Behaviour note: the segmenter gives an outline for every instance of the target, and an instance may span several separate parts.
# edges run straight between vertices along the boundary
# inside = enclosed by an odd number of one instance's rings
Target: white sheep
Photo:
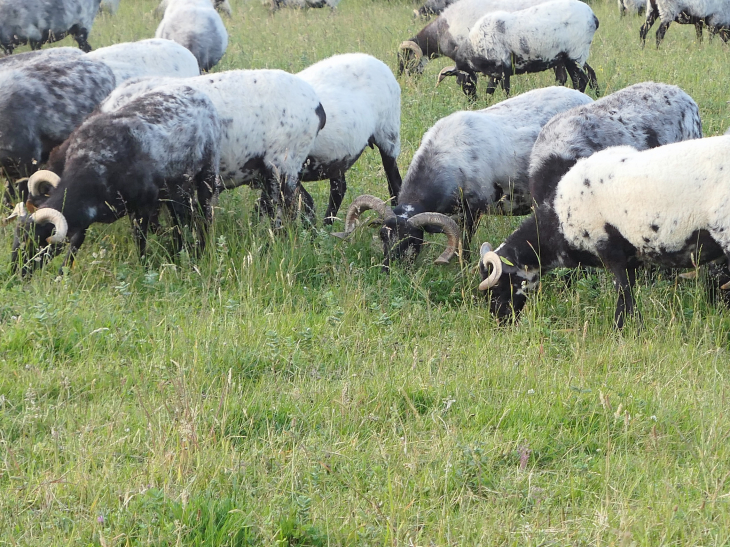
[[[400,88],[392,72],[384,63],[369,55],[357,53],[334,56],[319,62],[296,74],[311,85],[321,100],[327,116],[326,125],[318,135],[309,153],[302,172],[302,182],[330,179],[330,199],[324,223],[331,224],[339,209],[346,190],[345,172],[355,163],[368,145],[377,146],[380,153],[391,197],[395,200],[400,190],[401,180],[396,161],[400,151]]]
[[[100,12],[105,12],[111,15],[115,15],[119,8],[120,0],[101,0],[100,7]]]
[[[212,6],[209,0],[169,0],[164,16],[155,33],[155,37],[173,40],[184,46],[191,51],[198,61],[201,70],[208,71],[219,62],[226,50],[228,42],[228,34],[220,16]]]
[[[85,52],[92,50],[87,40],[99,8],[100,0],[0,0],[0,46],[6,54],[11,54],[17,45],[29,43],[33,50],[39,49],[45,43],[58,41],[69,35],[73,36],[81,49]]]
[[[509,93],[510,75],[546,70],[563,64],[572,80],[574,88],[584,91],[588,83],[597,91],[596,75],[587,63],[593,36],[600,23],[589,6],[577,0],[553,0],[523,10],[512,12],[495,12],[484,15],[469,32],[469,41],[458,50],[456,57],[456,71],[473,75],[477,71],[502,81],[505,92]],[[439,82],[452,72],[441,71]],[[494,92],[494,85],[487,89],[488,94]],[[588,71],[589,77],[582,70],[583,65]]]
[[[234,70],[182,80],[184,84],[208,95],[218,110],[224,130],[221,145],[221,158],[220,173],[225,188],[234,188],[243,184],[255,185],[263,180],[263,189],[259,212],[279,218],[282,212],[280,196],[284,196],[284,205],[293,209],[299,189],[299,173],[319,131],[324,127],[326,117],[318,96],[310,85],[298,77],[280,70]],[[168,78],[142,78],[128,81],[113,91],[100,107],[101,111],[113,110],[142,93],[169,84],[180,84],[181,80]],[[313,211],[307,209],[307,214],[311,217]]]
[[[623,16],[627,14],[632,15],[641,15],[646,9],[646,0],[617,0],[620,15]]]
[[[117,86],[131,78],[152,76],[163,77],[192,77],[200,74],[197,60],[190,51],[183,46],[173,41],[164,39],[148,39],[135,42],[122,43],[98,49],[87,54],[89,58],[102,62],[111,68],[115,76]]]

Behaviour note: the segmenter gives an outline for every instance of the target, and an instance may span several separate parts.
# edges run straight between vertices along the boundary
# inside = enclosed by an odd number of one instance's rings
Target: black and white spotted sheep
[[[511,75],[538,72],[559,66],[564,66],[571,78],[574,88],[583,92],[588,84],[598,93],[598,86],[595,73],[587,63],[593,37],[600,24],[589,6],[577,0],[553,0],[523,10],[512,12],[496,12],[487,14],[477,21],[469,33],[469,39],[459,49],[456,56],[456,66],[444,69],[439,75],[439,83],[445,76],[456,75],[469,84],[461,86],[466,94],[472,96],[476,93],[476,72],[484,73],[500,83],[508,95]],[[495,83],[491,81],[486,93],[494,93]],[[587,77],[582,67],[589,73]]]
[[[509,215],[525,214],[530,211],[531,201],[528,194],[528,170],[530,153],[541,128],[556,114],[582,104],[590,103],[592,99],[580,92],[562,87],[549,87],[528,92],[479,111],[460,111],[441,119],[425,134],[405,176],[396,207],[392,208],[381,199],[368,195],[357,197],[348,210],[344,233],[334,235],[344,237],[352,233],[361,213],[368,209],[377,210],[382,220],[380,235],[384,251],[384,266],[388,268],[392,260],[417,255],[423,243],[424,231],[431,233],[444,232],[448,237],[447,249],[436,261],[440,264],[448,263],[457,251],[461,239],[459,226],[447,215],[458,214],[464,229],[464,245],[467,250],[479,217],[491,207],[498,206]]]
[[[441,14],[446,8],[453,4],[459,0],[427,0],[422,6],[417,9],[414,9],[414,15],[417,17],[424,17]]]
[[[121,43],[98,49],[87,54],[88,58],[102,62],[111,68],[115,76],[117,86],[129,79],[144,77],[193,77],[200,74],[198,62],[194,55],[185,47],[171,40],[165,39],[148,39],[140,41]]]
[[[270,0],[270,6],[272,11],[275,11],[281,8],[295,8],[299,9],[310,8],[323,8],[328,7],[333,10],[339,4],[340,0]]]
[[[391,198],[396,199],[401,187],[401,178],[396,162],[400,151],[400,128],[401,90],[392,72],[384,63],[369,55],[359,53],[332,56],[307,68],[296,75],[312,86],[320,99],[327,116],[327,123],[317,136],[305,162],[301,177],[302,182],[330,179],[330,196],[324,223],[331,224],[336,216],[346,191],[345,173],[353,165],[368,146],[377,146],[381,156]],[[313,207],[312,199],[305,193],[308,206]]]
[[[16,46],[29,43],[33,50],[40,49],[43,44],[60,40],[69,35],[73,36],[80,49],[86,52],[92,50],[87,40],[100,5],[100,0],[0,0],[0,46],[6,54],[11,54]]]
[[[647,0],[617,0],[620,15],[623,16],[627,14],[632,15],[640,15],[644,13],[646,9]]]
[[[192,223],[198,206],[202,213],[198,223],[199,246],[204,246],[207,226],[212,217],[211,200],[216,192],[221,138],[221,124],[215,106],[206,95],[181,83],[143,94],[115,110],[92,114],[54,153],[49,165],[56,171],[45,170],[34,173],[28,183],[30,195],[26,211],[21,211],[13,246],[12,263],[26,274],[62,251],[67,237],[70,246],[64,265],[68,265],[84,241],[88,227],[94,223],[111,223],[128,214],[132,219],[140,258],[145,256],[147,227],[151,216],[156,213],[162,200],[166,204],[177,227],[175,233],[178,250],[182,245],[182,226]]]
[[[638,266],[647,263],[674,268],[687,268],[720,258],[730,258],[730,136],[721,136],[680,142],[642,151],[626,146],[609,148],[581,160],[559,181],[553,201],[544,203],[494,252],[485,242],[480,262],[481,290],[492,289],[491,309],[499,318],[518,314],[524,305],[527,291],[539,283],[540,273],[559,267],[574,267],[581,265],[607,268],[615,275],[618,298],[614,324],[621,329],[626,317],[635,313],[632,292]]]

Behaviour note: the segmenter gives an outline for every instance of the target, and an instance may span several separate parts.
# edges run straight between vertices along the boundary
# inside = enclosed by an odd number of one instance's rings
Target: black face
[[[527,300],[523,287],[524,277],[517,275],[517,269],[503,264],[503,271],[496,285],[485,292],[485,296],[489,300],[491,313],[495,315],[498,320],[513,319],[517,320]],[[487,278],[491,272],[491,267],[488,272],[480,259],[479,266],[481,279],[483,280]]]
[[[391,260],[399,260],[405,258],[414,258],[419,254],[423,241],[423,230],[412,226],[404,219],[400,217],[396,217],[384,224],[380,231],[380,236],[384,249],[384,269],[388,268]]]
[[[15,231],[11,257],[12,271],[16,271],[21,267],[21,275],[26,276],[56,256],[61,250],[61,245],[48,245],[46,241],[53,233],[54,226],[50,223],[42,225],[37,224],[29,218],[25,217],[19,220]]]

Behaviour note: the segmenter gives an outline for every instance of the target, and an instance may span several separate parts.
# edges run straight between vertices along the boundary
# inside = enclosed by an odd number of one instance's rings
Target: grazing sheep
[[[656,19],[660,19],[661,23],[656,33],[656,47],[660,45],[670,24],[674,21],[680,24],[694,24],[698,40],[702,40],[702,29],[705,24],[712,35],[719,33],[724,42],[728,42],[730,38],[730,2],[726,0],[647,0],[647,7],[646,20],[640,30],[640,38],[643,44],[649,31]]]
[[[225,188],[233,188],[247,183],[263,188],[259,212],[275,218],[278,225],[281,221],[281,195],[285,206],[291,213],[295,207],[297,195],[300,191],[299,174],[318,133],[324,127],[326,118],[324,110],[313,88],[300,78],[279,70],[234,70],[186,79],[185,84],[208,95],[218,110],[224,128],[221,146],[221,161],[220,172]],[[114,91],[100,107],[101,111],[114,110],[138,94],[177,81],[169,78],[144,78],[127,81]],[[313,212],[306,203],[306,214],[312,219]],[[263,187],[259,183],[263,179]]]
[[[644,82],[627,87],[597,101],[559,113],[543,127],[532,150],[529,175],[530,193],[537,204],[553,198],[556,186],[564,174],[580,159],[612,146],[629,145],[639,150],[656,147],[675,142],[702,137],[702,126],[698,106],[690,96],[676,86],[651,82]]]
[[[642,151],[627,146],[613,147],[581,159],[559,182],[553,199],[540,205],[533,216],[529,218],[493,252],[487,243],[483,245],[480,262],[481,290],[491,289],[491,311],[501,318],[519,314],[525,303],[528,290],[538,284],[541,273],[557,267],[575,267],[582,265],[607,268],[615,275],[618,300],[614,319],[617,329],[622,327],[626,317],[634,313],[633,288],[637,267],[646,262],[674,268],[686,268],[722,257],[730,258],[730,136],[685,141]]]
[[[87,38],[99,8],[100,0],[0,0],[0,46],[6,54],[11,54],[16,46],[29,43],[33,50],[40,49],[43,44],[60,40],[69,35],[73,36],[80,49],[86,52],[91,51]]]
[[[383,219],[380,234],[384,250],[384,267],[388,268],[391,261],[409,254],[417,255],[423,243],[424,231],[447,234],[449,241],[446,249],[436,262],[442,264],[447,263],[458,249],[459,228],[448,215],[458,213],[464,226],[464,247],[468,249],[480,215],[499,205],[506,214],[525,214],[530,211],[531,201],[528,194],[528,171],[530,152],[542,126],[558,113],[582,104],[590,103],[593,99],[579,92],[562,87],[549,87],[528,92],[483,110],[457,112],[438,121],[424,136],[404,179],[396,207],[392,209],[383,201],[372,196],[360,196],[354,200],[347,213],[344,233],[334,234],[344,238],[352,232],[361,213],[369,208],[378,211]]]
[[[209,0],[169,0],[164,16],[155,33],[155,37],[173,40],[190,50],[198,61],[201,70],[208,71],[219,62],[226,50],[228,42],[228,34],[220,16],[212,6]]]
[[[95,222],[111,223],[126,215],[132,218],[140,258],[145,256],[147,230],[150,217],[164,200],[177,227],[175,234],[178,251],[182,245],[182,226],[190,224],[196,211],[196,201],[202,211],[202,220],[198,226],[200,248],[205,244],[205,232],[212,217],[211,202],[217,188],[221,132],[221,124],[215,106],[206,95],[180,83],[141,95],[114,111],[94,114],[75,130],[58,153],[58,161],[53,162],[61,175],[50,171],[37,171],[29,181],[30,198],[26,206],[28,213],[19,219],[13,244],[12,263],[16,269],[22,262],[24,274],[60,253],[67,236],[70,244],[64,265],[70,264],[85,238],[88,227]]]
[[[110,68],[81,54],[52,53],[53,49],[41,52],[31,52],[11,57],[0,62],[0,87],[3,91],[0,95],[0,165],[10,181],[27,176],[37,169],[37,164],[45,162],[52,148],[62,143],[115,87],[115,78]],[[16,195],[13,183],[8,186],[8,196],[11,200]]]
[[[524,9],[541,3],[547,0],[460,0],[446,8],[440,16],[428,24],[415,36],[401,43],[398,51],[399,65],[399,75],[404,72],[421,74],[429,59],[445,56],[455,60],[457,52],[469,39],[469,32],[483,15],[496,11],[514,11]],[[556,77],[564,84],[567,77],[563,75],[564,70],[559,74],[556,70]]]
[[[165,39],[148,39],[135,42],[122,43],[98,49],[88,54],[89,58],[102,62],[111,68],[115,76],[117,86],[131,78],[152,76],[157,77],[192,77],[200,74],[198,62],[192,53],[185,47],[173,41]]]
[[[391,197],[394,201],[400,191],[401,179],[396,162],[400,149],[400,88],[391,71],[385,64],[370,55],[356,53],[334,56],[314,64],[296,75],[312,86],[319,97],[327,115],[327,123],[317,137],[304,165],[301,177],[302,182],[330,179],[330,199],[324,222],[330,225],[337,214],[346,190],[345,172],[355,163],[367,146],[377,146],[381,156]],[[312,198],[304,196],[310,204]]]
[[[455,75],[462,78],[462,88],[468,96],[476,95],[476,72],[481,72],[502,83],[505,92],[509,94],[511,75],[543,71],[561,65],[565,66],[575,88],[584,91],[588,82],[596,92],[598,88],[595,73],[587,63],[593,36],[599,24],[589,5],[577,0],[553,0],[520,11],[488,13],[476,22],[469,34],[469,39],[456,53],[456,66],[443,69],[439,75],[439,83],[448,75]],[[492,81],[486,92],[492,94],[496,87]],[[582,70],[583,65],[589,73],[588,77]]]

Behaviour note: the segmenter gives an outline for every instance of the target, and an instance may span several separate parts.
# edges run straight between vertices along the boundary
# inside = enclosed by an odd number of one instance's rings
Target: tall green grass
[[[730,419],[727,413],[730,314],[710,301],[700,283],[642,279],[637,292],[644,326],[630,325],[619,335],[612,328],[614,296],[609,275],[577,276],[571,285],[549,278],[529,302],[520,325],[497,327],[476,288],[478,280],[471,262],[438,268],[431,264],[445,242],[435,237],[415,265],[397,265],[389,276],[379,271],[382,252],[374,230],[362,229],[346,244],[329,236],[329,230],[294,228],[276,237],[253,213],[254,192],[241,189],[222,195],[208,252],[199,260],[169,254],[170,238],[153,236],[148,267],[139,265],[127,221],[92,228],[73,271],[58,279],[52,267],[26,281],[0,272],[0,545],[298,545],[727,545],[730,541]],[[233,1],[229,49],[218,69],[272,67],[295,71],[336,52],[365,51],[395,67],[396,47],[425,23],[411,19],[411,2],[344,0],[337,10],[281,11],[272,16],[263,5]],[[728,48],[718,40],[697,44],[692,27],[671,26],[661,49],[638,46],[639,18],[620,18],[614,2],[592,4],[601,22],[590,60],[606,93],[649,78],[682,86],[700,104],[706,136],[721,133],[728,127]],[[435,60],[421,78],[403,78],[401,170],[404,174],[424,132],[438,119],[458,109],[482,108],[504,98],[501,94],[469,104],[453,82],[434,88],[436,74],[449,60]],[[98,18],[89,41],[95,47],[154,35],[153,1],[123,0],[118,16]],[[377,152],[367,151],[350,172],[346,205],[360,193],[388,194]],[[520,219],[484,218],[477,239],[499,242]],[[514,94],[553,83],[548,73],[513,78]],[[311,184],[320,216],[325,210],[328,184]],[[12,231],[0,228],[0,256],[9,256]]]

